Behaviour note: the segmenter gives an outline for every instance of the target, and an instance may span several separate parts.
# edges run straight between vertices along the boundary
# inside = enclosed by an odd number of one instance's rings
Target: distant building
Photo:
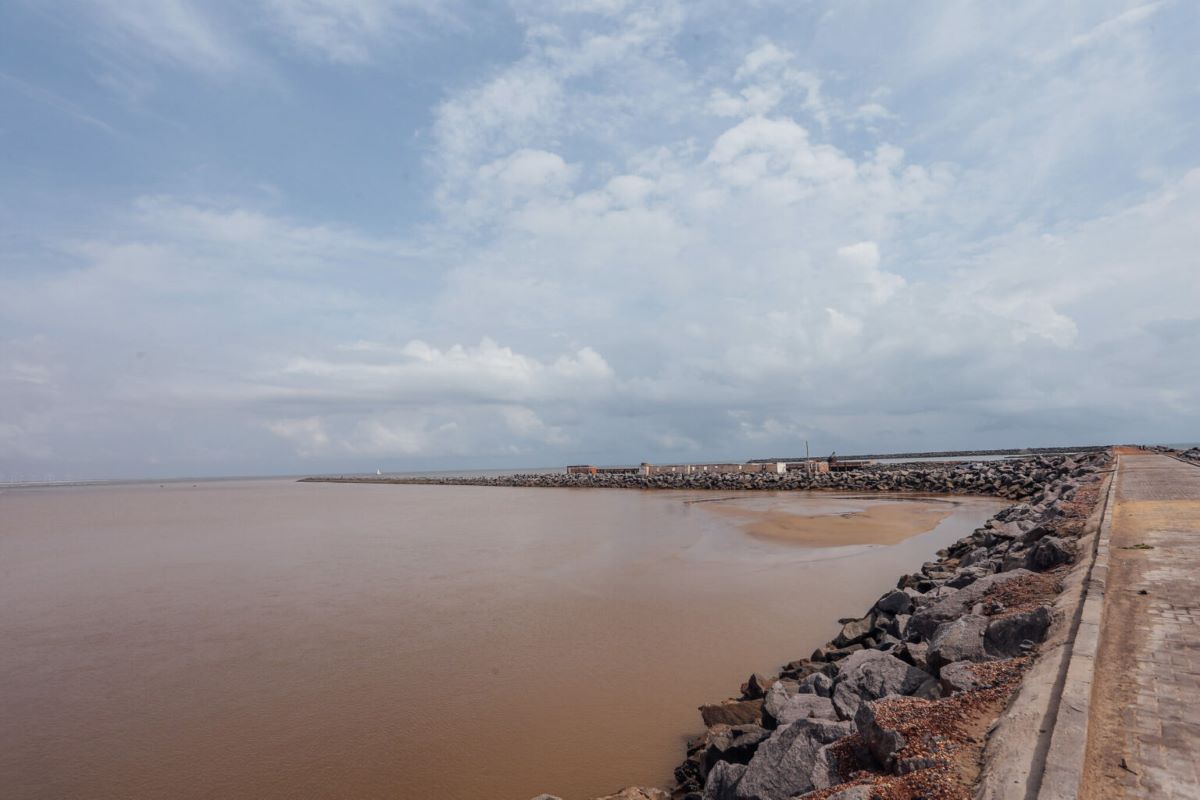
[[[826,459],[811,458],[803,460],[783,461],[757,460],[744,463],[704,463],[652,464],[644,462],[637,467],[599,467],[592,465],[573,465],[565,467],[568,474],[640,474],[645,476],[674,474],[679,475],[704,474],[781,474],[791,471],[803,471],[811,474],[857,470],[874,462],[864,460],[846,461],[837,458],[832,464]]]
[[[640,468],[634,467],[599,467],[591,465],[571,465],[566,467],[567,474],[637,474]]]
[[[643,463],[640,468],[640,473],[644,475],[677,474],[713,474],[784,473],[788,469],[785,462],[770,462],[768,463],[719,463],[697,464],[674,464],[658,465]]]

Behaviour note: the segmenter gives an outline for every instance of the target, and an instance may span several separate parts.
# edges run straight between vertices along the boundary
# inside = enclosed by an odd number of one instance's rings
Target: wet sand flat
[[[943,501],[914,499],[901,501],[858,500],[859,508],[845,509],[856,501],[843,501],[840,508],[822,508],[821,501],[791,501],[774,498],[767,500],[741,498],[707,504],[705,508],[738,524],[747,533],[758,538],[817,548],[859,545],[892,545],[932,530],[952,513],[954,507]]]

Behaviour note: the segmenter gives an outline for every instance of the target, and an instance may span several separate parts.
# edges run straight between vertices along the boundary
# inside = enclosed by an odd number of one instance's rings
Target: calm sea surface
[[[700,722],[696,706],[731,695],[751,670],[771,672],[782,662],[803,656],[836,633],[835,618],[859,613],[896,580],[1003,506],[990,500],[954,498],[953,513],[933,530],[889,547],[810,548],[753,538],[697,500],[729,495],[674,492],[323,484],[257,480],[0,490],[0,796],[7,798],[488,798],[526,800],[544,790],[578,800],[634,783],[665,784]],[[830,495],[788,495],[798,514],[837,513],[874,502]]]

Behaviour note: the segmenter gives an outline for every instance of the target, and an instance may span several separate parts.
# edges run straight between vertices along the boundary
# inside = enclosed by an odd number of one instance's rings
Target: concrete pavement
[[[1110,542],[1110,563],[1091,701],[1091,717],[1081,797],[1095,800],[1113,798],[1200,798],[1200,571],[1200,467],[1165,456],[1132,451],[1120,454]]]

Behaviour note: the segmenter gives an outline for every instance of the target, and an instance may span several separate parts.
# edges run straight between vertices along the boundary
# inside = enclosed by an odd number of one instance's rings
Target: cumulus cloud
[[[614,374],[601,355],[588,347],[542,362],[485,338],[476,346],[466,347],[456,344],[442,350],[416,339],[396,348],[376,347],[346,351],[346,356],[359,356],[368,353],[374,358],[297,358],[288,362],[276,377],[285,385],[304,391],[313,389],[322,397],[340,398],[347,404],[382,401],[398,405],[433,403],[439,399],[472,400],[482,403],[508,403],[561,399],[605,392]]]

